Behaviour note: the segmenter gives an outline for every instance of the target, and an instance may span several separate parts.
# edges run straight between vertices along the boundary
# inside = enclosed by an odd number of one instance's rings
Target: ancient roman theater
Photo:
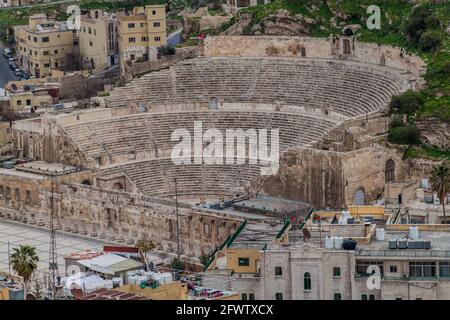
[[[30,160],[11,169],[0,169],[0,217],[46,227],[53,206],[57,227],[63,231],[125,243],[132,243],[141,238],[152,238],[168,253],[176,249],[176,208],[179,214],[182,254],[188,257],[198,256],[215,248],[246,220],[255,223],[268,223],[281,218],[285,209],[297,206],[340,209],[350,204],[366,204],[380,197],[386,183],[403,177],[408,173],[400,153],[384,145],[389,119],[383,116],[392,96],[421,86],[424,63],[419,58],[394,47],[363,43],[352,37],[329,38],[224,36],[206,38],[198,57],[181,61],[167,68],[147,74],[111,91],[110,95],[99,99],[101,106],[65,114],[47,114],[38,118],[18,121],[13,124],[13,138],[19,157]],[[172,152],[178,141],[173,141],[172,133],[179,128],[194,133],[194,122],[201,122],[203,131],[214,128],[223,133],[228,129],[279,130],[279,169],[272,175],[261,175],[261,163],[250,159],[250,151],[246,150],[247,161],[242,164],[174,164]]]

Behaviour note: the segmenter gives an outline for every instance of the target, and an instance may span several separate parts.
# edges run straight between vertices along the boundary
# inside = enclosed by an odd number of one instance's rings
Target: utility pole
[[[174,178],[175,186],[175,202],[176,216],[176,220],[177,238],[177,256],[179,262],[180,260],[180,246],[179,227],[179,222],[178,205],[177,186],[177,178]]]
[[[50,221],[50,239],[49,262],[49,269],[51,276],[49,283],[49,287],[50,286],[49,290],[52,296],[52,300],[55,300],[56,290],[56,278],[58,275],[57,256],[56,239],[56,235],[54,225],[54,178],[55,177],[51,176],[51,203],[50,201],[51,210],[49,219]]]
[[[11,264],[10,257],[11,259],[10,252],[10,243],[8,240],[8,271],[10,276],[11,274]]]

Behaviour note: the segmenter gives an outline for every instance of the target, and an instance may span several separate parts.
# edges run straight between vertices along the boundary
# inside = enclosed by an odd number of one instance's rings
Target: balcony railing
[[[442,250],[420,250],[406,249],[402,250],[396,249],[398,250],[356,250],[355,253],[356,256],[368,256],[399,257],[427,257],[446,258],[450,258],[450,251]]]

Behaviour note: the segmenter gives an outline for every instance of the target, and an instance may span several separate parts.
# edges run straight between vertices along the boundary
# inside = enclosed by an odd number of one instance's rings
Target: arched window
[[[365,193],[363,189],[358,189],[355,193],[354,200],[354,204],[357,205],[361,206],[365,204]]]
[[[305,272],[304,275],[304,290],[311,290],[311,276],[309,272]]]
[[[386,162],[385,169],[385,183],[387,183],[395,181],[395,162],[391,159],[390,159]]]
[[[119,182],[117,182],[113,184],[112,188],[115,190],[122,190],[124,189],[121,183]]]

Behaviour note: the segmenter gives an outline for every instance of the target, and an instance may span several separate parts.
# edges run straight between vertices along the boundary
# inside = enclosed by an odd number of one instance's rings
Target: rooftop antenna
[[[179,228],[179,221],[178,206],[178,202],[177,183],[177,178],[174,178],[175,186],[175,202],[176,220],[177,239],[177,258],[179,262],[180,260],[180,247]]]
[[[49,290],[51,293],[51,299],[55,301],[56,291],[56,278],[58,275],[57,257],[56,236],[54,225],[54,178],[55,177],[51,176],[51,199],[50,206],[51,204],[50,223],[50,239],[49,262],[49,269],[51,276],[49,283]]]

